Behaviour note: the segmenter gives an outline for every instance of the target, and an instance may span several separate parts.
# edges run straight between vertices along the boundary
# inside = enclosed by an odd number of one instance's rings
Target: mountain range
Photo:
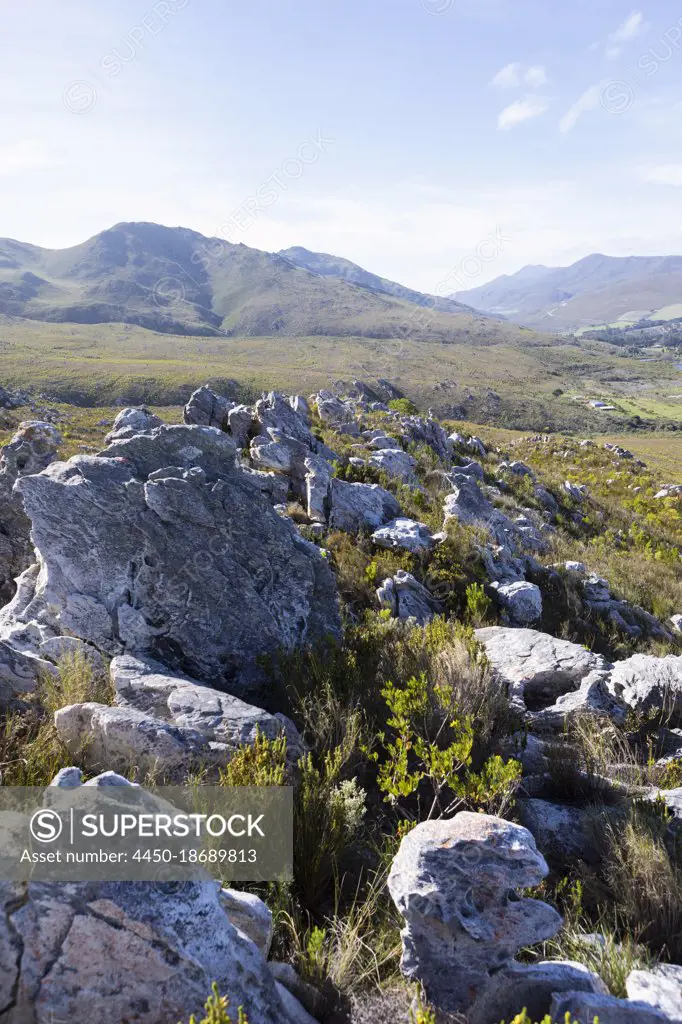
[[[76,246],[60,250],[51,250],[8,239],[0,239],[0,314],[31,320],[84,324],[121,323],[134,324],[165,333],[235,337],[320,336],[388,338],[405,337],[445,342],[510,340],[521,338],[518,327],[479,313],[454,299],[437,299],[380,278],[347,261],[301,249],[271,253],[205,236],[185,228],[172,228],[150,223],[121,223]]]
[[[455,293],[451,298],[466,302],[477,308],[541,330],[567,332],[591,326],[621,323],[625,326],[643,319],[668,319],[682,315],[682,256],[640,257],[612,257],[599,254],[592,254],[567,267],[527,266],[514,274],[501,276],[483,286]]]

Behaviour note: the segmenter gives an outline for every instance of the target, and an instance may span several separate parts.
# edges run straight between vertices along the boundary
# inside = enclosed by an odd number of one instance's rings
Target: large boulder
[[[669,655],[662,657],[640,654],[636,654],[624,660],[616,663],[610,676],[608,686],[610,691],[640,715],[664,710],[672,725],[682,721],[682,656]]]
[[[518,895],[519,891],[538,884],[549,872],[543,857],[538,852],[533,837],[524,827],[487,815],[462,812],[451,819],[421,823],[404,837],[388,878],[389,891],[404,920],[402,970],[409,979],[422,981],[430,1001],[447,1012],[464,1012],[489,985],[494,985],[496,972],[509,965],[517,950],[552,937],[561,925],[561,917],[552,907],[539,901]]]
[[[226,898],[217,882],[204,881],[174,885],[127,882],[51,883],[0,883],[0,1020],[9,1024],[48,1024],[62,1020],[74,1024],[91,1024],[102,1020],[143,1024],[176,1024],[201,1010],[214,981],[234,1012],[241,1005],[250,1021],[259,1024],[295,1024],[308,1019],[297,1001],[283,1000],[259,946],[248,937],[249,925],[243,900],[232,924],[230,914],[234,899]],[[126,780],[109,774],[92,782],[103,785],[127,785]],[[80,781],[73,769],[68,779],[63,776],[59,784],[78,787]],[[251,919],[255,928],[256,907],[252,907]]]
[[[582,682],[590,673],[597,672],[605,678],[610,666],[607,660],[577,644],[531,629],[517,629],[502,627],[486,627],[476,631],[477,637],[484,646],[492,666],[508,686],[513,699],[533,710],[553,703],[559,696],[579,689]]]
[[[215,427],[225,431],[228,427],[228,413],[235,407],[236,403],[214,392],[208,385],[204,385],[195,391],[190,397],[183,411],[183,419],[186,424]]]
[[[542,595],[538,586],[527,581],[519,581],[505,584],[493,583],[500,601],[508,616],[510,621],[514,624],[522,626],[530,625],[538,621],[542,616]]]
[[[14,489],[15,482],[23,476],[39,473],[55,460],[61,438],[55,427],[48,423],[40,421],[23,421],[9,443],[3,447],[0,453],[0,604],[6,603],[13,595],[15,588],[14,580],[34,561],[33,549],[30,539],[30,521],[25,513],[20,495]]]
[[[626,981],[627,998],[647,1004],[664,1014],[676,1024],[682,1024],[682,966],[671,964],[659,964],[648,970],[636,970],[630,973]]]
[[[161,425],[163,421],[156,415],[152,413],[145,407],[128,407],[118,413],[112,426],[112,430],[107,434],[105,440],[107,444],[115,440],[119,440],[152,430]]]
[[[376,484],[351,483],[335,478],[331,482],[329,524],[331,528],[343,530],[347,532],[357,532],[364,529],[374,530],[400,515],[400,507],[394,496],[388,491]]]
[[[398,518],[375,531],[372,535],[372,541],[380,547],[390,549],[402,549],[416,554],[430,551],[433,547],[435,542],[431,533],[425,524],[406,518]]]
[[[269,427],[277,430],[280,434],[298,441],[305,445],[308,449],[316,450],[317,441],[310,429],[306,413],[299,405],[295,408],[290,399],[276,392],[272,392],[257,402],[255,408],[256,417],[262,434],[267,436]]]
[[[390,611],[392,617],[400,619],[414,619],[419,626],[424,626],[437,614],[442,610],[442,606],[432,595],[429,590],[412,575],[404,570],[398,570],[395,576],[387,578],[376,591],[377,598],[381,607]]]
[[[414,471],[416,464],[415,458],[401,449],[392,449],[387,448],[376,452],[367,460],[370,465],[392,477],[396,478],[407,484],[413,484],[416,480]]]
[[[337,590],[328,564],[314,545],[300,538],[292,522],[279,516],[245,473],[235,466],[235,445],[226,434],[210,427],[170,426],[117,442],[98,456],[78,456],[18,482],[41,562],[39,572],[26,574],[15,600],[0,613],[0,637],[35,636],[36,642],[65,632],[87,641],[108,654],[141,653],[218,688],[237,692],[264,679],[261,657],[340,632]]]

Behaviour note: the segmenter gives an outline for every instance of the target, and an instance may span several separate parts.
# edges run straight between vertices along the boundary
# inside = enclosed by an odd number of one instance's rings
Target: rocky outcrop
[[[414,619],[418,625],[424,626],[437,614],[441,611],[441,605],[421,583],[411,574],[403,570],[398,570],[395,576],[388,578],[376,591],[378,602],[381,607],[390,611],[393,618],[404,619]]]
[[[335,478],[331,482],[329,524],[331,528],[353,533],[365,529],[375,530],[400,515],[400,507],[394,496],[388,491],[376,484],[351,483]]]
[[[641,654],[636,654],[616,664],[608,681],[609,691],[622,700],[639,715],[646,715],[650,712],[664,710],[669,718],[669,724],[675,725],[682,724],[682,656],[657,657]]]
[[[462,812],[450,820],[432,821],[419,824],[403,839],[388,879],[389,891],[404,920],[402,970],[409,979],[422,981],[429,999],[443,1011],[464,1012],[499,978],[499,971],[509,966],[518,949],[551,938],[562,924],[559,914],[545,903],[518,895],[518,891],[538,884],[549,871],[530,833],[522,827],[492,816]]]
[[[426,552],[432,549],[435,543],[432,535],[426,525],[407,518],[398,518],[377,530],[372,535],[372,541],[380,547],[391,549],[402,549],[414,553]]]
[[[20,495],[14,491],[14,484],[23,476],[39,473],[55,460],[61,437],[51,424],[40,421],[26,421],[21,423],[11,440],[0,452],[0,604],[6,603],[15,591],[15,578],[30,566],[33,560],[33,550],[30,538],[30,521],[25,513]]]
[[[222,430],[228,430],[228,414],[236,403],[214,392],[207,384],[192,393],[183,411],[183,419],[186,424],[215,427]]]
[[[120,440],[131,437],[137,434],[148,432],[162,425],[162,420],[157,416],[144,407],[134,407],[124,409],[117,415],[112,426],[112,430],[106,435],[105,442],[109,444],[116,440]]]
[[[21,647],[65,632],[81,638],[108,654],[141,653],[221,689],[238,692],[263,680],[259,656],[299,645],[340,631],[338,601],[331,571],[317,548],[299,536],[292,522],[279,517],[249,478],[235,464],[236,447],[226,434],[208,427],[174,425],[116,442],[98,456],[82,455],[21,480],[17,485],[32,523],[33,540],[40,556],[40,570],[26,573],[16,597],[0,614],[0,634]]]
[[[234,1011],[241,1005],[250,1020],[259,1024],[299,1024],[308,1017],[293,996],[284,1001],[267,965],[261,948],[248,938],[248,930],[262,936],[262,911],[254,906],[250,916],[242,899],[233,924],[229,912],[234,900],[221,894],[218,882],[190,882],[180,885],[93,882],[89,883],[0,883],[0,1020],[9,1024],[46,1024],[63,1019],[71,1024],[91,1024],[98,1021],[134,1021],[138,1024],[174,1024],[201,1010],[214,980]],[[125,786],[126,780],[113,777],[101,781]],[[78,785],[80,780],[73,778],[67,784]]]
[[[416,464],[416,460],[406,452],[399,449],[385,449],[377,452],[368,458],[368,464],[391,477],[398,479],[402,482],[408,484],[417,483],[414,471]]]

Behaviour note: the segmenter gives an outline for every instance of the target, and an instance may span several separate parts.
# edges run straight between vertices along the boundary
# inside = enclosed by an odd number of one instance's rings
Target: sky
[[[0,43],[0,235],[52,248],[71,246],[120,221],[150,221],[186,227],[270,251],[295,245],[343,256],[390,279],[438,295],[473,287],[528,264],[565,265],[595,251],[616,255],[649,255],[682,252],[682,4],[661,0],[634,7],[628,0],[348,0],[103,0],[96,4],[72,0],[2,0]]]

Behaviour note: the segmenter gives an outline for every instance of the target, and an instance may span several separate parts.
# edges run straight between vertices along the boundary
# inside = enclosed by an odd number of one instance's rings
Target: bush
[[[417,415],[419,411],[416,405],[412,401],[404,397],[390,400],[388,403],[390,409],[402,415]]]
[[[213,982],[212,993],[207,1000],[205,1007],[206,1014],[199,1022],[194,1014],[191,1016],[189,1024],[233,1024],[233,1019],[227,1012],[229,1003],[227,998],[220,995],[217,984]],[[237,1012],[237,1017],[234,1024],[249,1024],[242,1008],[240,1007]]]

